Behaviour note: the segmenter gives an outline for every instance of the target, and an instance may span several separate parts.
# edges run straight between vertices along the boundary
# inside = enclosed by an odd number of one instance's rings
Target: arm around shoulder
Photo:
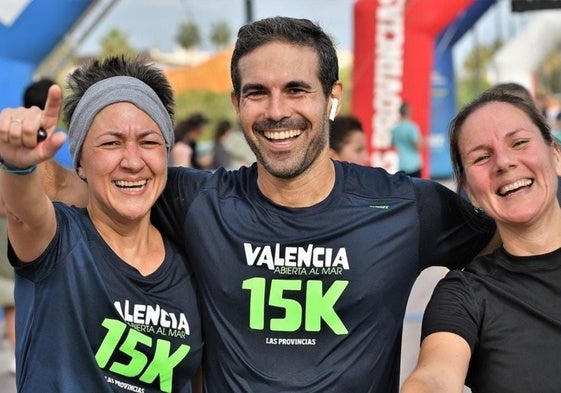
[[[418,363],[415,369],[402,386],[401,393],[461,393],[463,390],[471,356],[471,351],[468,343],[460,336],[452,333],[444,332],[432,333],[424,339],[421,346]]]
[[[86,207],[88,200],[88,191],[86,183],[72,170],[63,167],[52,159],[38,165],[41,175],[45,191],[51,201],[59,201],[69,205],[73,205],[81,207]]]

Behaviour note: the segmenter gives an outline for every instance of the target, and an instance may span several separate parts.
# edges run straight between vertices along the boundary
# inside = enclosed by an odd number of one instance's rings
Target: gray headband
[[[148,85],[136,78],[127,76],[115,76],[96,82],[86,90],[75,109],[69,127],[69,147],[75,169],[78,169],[79,158],[86,135],[96,115],[104,108],[112,104],[122,102],[130,102],[151,117],[160,128],[169,152],[174,142],[174,132],[171,117],[157,94]]]

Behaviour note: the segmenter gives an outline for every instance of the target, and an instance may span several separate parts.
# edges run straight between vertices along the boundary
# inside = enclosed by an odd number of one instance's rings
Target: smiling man
[[[250,23],[240,29],[231,65],[233,87],[232,100],[247,141],[256,156],[256,165],[231,172],[219,170],[212,175],[186,169],[170,169],[168,185],[156,213],[159,227],[183,245],[193,264],[202,301],[205,336],[205,384],[208,392],[398,392],[402,320],[412,284],[421,271],[432,264],[461,267],[488,243],[494,230],[487,221],[463,209],[463,202],[457,195],[437,183],[371,168],[331,160],[329,154],[329,113],[337,113],[343,90],[338,77],[338,62],[334,45],[320,27],[308,20],[278,17]],[[466,217],[477,226],[491,229],[480,232],[467,224]]]
[[[342,94],[335,48],[326,33],[310,20],[278,17],[257,21],[240,28],[231,64],[232,101],[247,140],[258,160],[253,166],[235,171],[220,169],[212,173],[186,168],[169,168],[167,186],[151,214],[158,228],[182,245],[193,266],[201,303],[205,341],[203,370],[206,393],[237,392],[302,392],[311,393],[368,392],[389,393],[398,391],[402,324],[409,292],[417,276],[426,267],[437,264],[456,268],[468,262],[490,241],[495,227],[473,211],[463,210],[464,203],[454,192],[435,182],[410,178],[402,173],[391,175],[382,169],[335,161],[329,158],[329,118],[337,113]],[[65,190],[67,199],[77,190]]]

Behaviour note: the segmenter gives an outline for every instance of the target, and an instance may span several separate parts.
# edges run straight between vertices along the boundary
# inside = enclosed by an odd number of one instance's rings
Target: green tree
[[[218,48],[223,48],[229,44],[231,37],[232,33],[231,29],[229,25],[226,21],[221,21],[214,23],[211,29],[211,33],[210,38],[212,43]]]
[[[503,43],[501,39],[497,39],[490,44],[484,45],[475,45],[468,54],[463,64],[463,75],[458,82],[457,95],[458,105],[461,107],[468,103],[485,90],[490,87],[489,81],[485,78],[486,70],[497,50],[501,47]]]
[[[486,67],[489,63],[492,58],[497,51],[503,44],[502,39],[497,39],[490,44],[484,45],[476,45],[468,54],[464,62],[464,68],[467,74],[473,76],[479,75],[483,74]]]
[[[539,68],[537,72],[538,85],[538,89],[544,89],[548,91],[557,92],[561,92],[561,48],[558,47],[555,51],[553,51],[547,59],[543,63]]]
[[[205,129],[205,133],[201,140],[211,140],[213,131],[220,120],[225,119],[229,119],[233,124],[237,124],[237,117],[231,102],[229,93],[217,93],[209,91],[199,90],[190,90],[176,95],[175,106],[176,106],[175,117],[176,124],[194,112],[202,112],[210,118],[210,123]],[[211,112],[208,108],[212,108]]]
[[[200,31],[198,26],[195,22],[187,21],[180,24],[178,32],[176,36],[176,42],[183,48],[187,50],[197,46],[201,43],[201,38]]]
[[[133,47],[129,44],[128,37],[123,31],[118,28],[112,28],[101,40],[100,45],[101,49],[100,54],[103,58],[104,57],[123,54],[129,56],[134,56],[136,52]]]
[[[70,64],[72,66],[75,55],[75,47],[71,41],[67,39],[65,39],[40,63],[35,72],[35,74],[50,78],[56,81],[60,80],[64,81],[65,72],[64,67],[66,67]],[[64,75],[58,75],[63,71]]]

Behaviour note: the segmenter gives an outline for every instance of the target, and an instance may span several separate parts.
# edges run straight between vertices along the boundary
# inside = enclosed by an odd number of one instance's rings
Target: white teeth
[[[509,192],[517,189],[531,185],[533,181],[529,179],[522,179],[510,184],[500,188],[499,193],[500,195],[504,195]]]
[[[282,131],[264,131],[264,136],[269,139],[277,140],[286,139],[298,136],[303,132],[300,130],[284,130]]]
[[[147,184],[147,180],[141,180],[139,181],[115,181],[115,183],[118,187],[129,188],[139,188],[144,186]]]

